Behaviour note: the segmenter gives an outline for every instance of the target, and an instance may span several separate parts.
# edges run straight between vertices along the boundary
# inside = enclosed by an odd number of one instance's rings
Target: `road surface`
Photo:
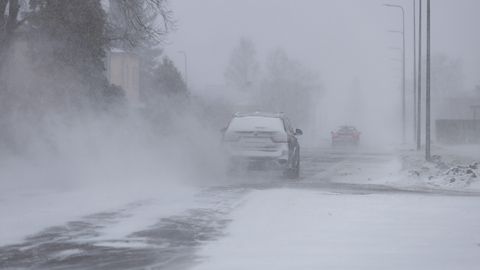
[[[394,158],[392,153],[323,149],[303,149],[301,180],[287,180],[275,175],[255,173],[234,179],[228,179],[220,185],[205,187],[195,199],[202,203],[177,215],[160,218],[156,224],[130,234],[127,238],[102,240],[101,233],[143,207],[148,207],[148,200],[126,205],[122,210],[97,213],[34,233],[21,243],[0,247],[0,269],[263,269],[398,269],[460,269],[478,269],[480,265],[480,194],[463,192],[405,189],[371,183],[363,178],[351,183],[336,181],[343,166],[382,166]]]

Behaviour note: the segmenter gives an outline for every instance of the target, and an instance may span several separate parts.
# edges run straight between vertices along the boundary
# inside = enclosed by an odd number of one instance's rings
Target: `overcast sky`
[[[183,61],[177,50],[187,51],[190,84],[198,88],[208,85],[218,85],[223,83],[223,74],[230,52],[242,36],[252,39],[257,47],[260,60],[263,61],[267,52],[278,47],[285,49],[290,56],[297,59],[317,72],[327,88],[345,87],[358,78],[365,87],[371,85],[373,80],[379,80],[380,86],[398,85],[400,65],[391,58],[400,58],[400,52],[388,48],[401,46],[401,37],[386,31],[401,29],[401,10],[383,7],[384,3],[402,4],[406,11],[407,56],[412,57],[412,0],[398,1],[360,0],[203,0],[171,0],[170,4],[178,23],[178,30],[170,36],[166,51],[177,63],[183,71]],[[478,31],[480,24],[480,0],[432,0],[432,48],[434,52],[444,52],[453,57],[462,59],[465,67],[466,87],[470,87],[479,82],[480,66],[480,35]],[[407,69],[407,76],[413,71]]]

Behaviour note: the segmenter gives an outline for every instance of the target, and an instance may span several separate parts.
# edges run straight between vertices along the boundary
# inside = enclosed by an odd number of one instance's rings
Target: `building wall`
[[[480,97],[475,97],[467,97],[447,98],[440,100],[438,100],[433,104],[432,109],[434,115],[434,119],[473,119],[473,111],[472,106],[476,105],[480,105]]]
[[[436,137],[438,142],[446,144],[455,144],[476,143],[480,143],[480,120],[476,120],[448,119],[440,119],[435,121],[436,133]]]
[[[110,83],[121,87],[125,92],[126,97],[127,101],[130,105],[139,105],[140,101],[140,62],[139,57],[135,54],[127,52],[121,51],[112,51],[109,53],[107,70],[108,76]]]

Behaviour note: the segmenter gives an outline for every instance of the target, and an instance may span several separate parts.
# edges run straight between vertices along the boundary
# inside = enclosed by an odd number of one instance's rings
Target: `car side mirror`
[[[303,135],[303,131],[300,129],[296,129],[295,131],[295,135]]]

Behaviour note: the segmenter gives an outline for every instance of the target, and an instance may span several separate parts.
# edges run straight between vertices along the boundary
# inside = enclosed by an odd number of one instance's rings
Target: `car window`
[[[292,127],[289,119],[288,118],[284,118],[284,121],[286,129],[289,133],[294,134],[294,131]]]
[[[280,118],[270,117],[248,116],[243,117],[239,117],[233,118],[229,125],[228,130],[233,131],[246,131],[255,130],[276,131],[284,131],[285,129],[283,123]]]
[[[356,131],[357,130],[353,127],[341,127],[339,130],[340,133],[355,133]]]

